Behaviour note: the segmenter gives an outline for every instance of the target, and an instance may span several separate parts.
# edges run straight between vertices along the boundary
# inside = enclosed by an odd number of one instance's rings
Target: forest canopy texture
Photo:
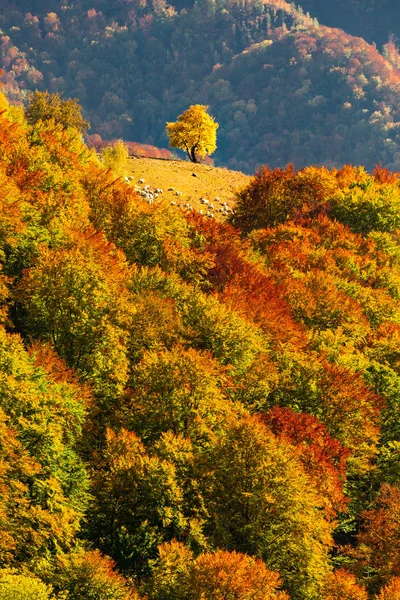
[[[396,0],[355,0],[349,1],[301,0],[298,7],[283,0],[176,0],[170,4],[163,0],[70,1],[12,0],[3,9],[0,18],[0,52],[8,98],[20,101],[36,88],[78,99],[92,128],[90,133],[106,140],[123,138],[129,141],[165,148],[169,145],[164,123],[172,122],[190,105],[207,105],[219,125],[216,162],[249,173],[262,164],[283,168],[289,161],[298,168],[312,164],[341,168],[345,163],[362,164],[370,170],[379,163],[390,169],[400,169],[399,141],[400,113],[400,57],[397,47],[399,8]]]
[[[261,168],[239,194],[230,223],[210,219],[197,212],[181,210],[161,199],[150,204],[84,145],[80,130],[51,118],[32,122],[0,93],[0,319],[0,599],[5,600],[194,600],[232,598],[236,600],[397,599],[400,591],[400,359],[400,174],[378,167],[371,175],[362,167]]]

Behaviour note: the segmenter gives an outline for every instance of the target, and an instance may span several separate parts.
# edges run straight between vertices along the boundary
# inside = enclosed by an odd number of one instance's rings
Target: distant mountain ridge
[[[386,44],[389,35],[400,36],[400,4],[395,0],[350,0],[336,0],[332,3],[325,0],[297,0],[296,4],[316,17],[320,22],[332,27],[340,27],[350,34],[362,37],[371,43],[375,42],[379,45]]]

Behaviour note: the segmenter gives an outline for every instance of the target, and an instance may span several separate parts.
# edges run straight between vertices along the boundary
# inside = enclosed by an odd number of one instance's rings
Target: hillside
[[[253,45],[214,71],[207,81],[209,93],[207,101],[213,108],[216,118],[224,124],[220,136],[220,155],[230,167],[248,171],[263,162],[272,166],[281,166],[292,162],[298,167],[310,164],[321,164],[340,167],[343,163],[362,164],[371,170],[379,162],[393,170],[400,169],[399,145],[400,141],[400,72],[373,47],[360,38],[354,38],[340,30],[320,26],[284,32],[270,40]]]
[[[400,586],[400,466],[400,175],[378,167],[371,175],[362,167],[263,168],[252,178],[208,166],[146,159],[131,160],[132,183],[103,166],[95,152],[85,147],[80,130],[54,119],[42,119],[9,104],[0,93],[0,462],[0,600],[219,600],[223,598],[266,600],[396,600]],[[196,211],[181,211],[167,199],[151,203],[135,191],[137,177],[153,186],[172,183],[186,193],[231,194],[236,184],[244,185],[227,220],[210,219]]]
[[[327,2],[323,0],[298,0],[296,4],[312,14],[322,23],[331,27],[338,27],[350,34],[362,37],[371,43],[375,42],[380,46],[388,41],[389,35],[393,35],[398,39],[400,32],[400,7],[396,0],[356,0],[349,1],[345,0],[335,0],[335,2]]]
[[[266,163],[280,167],[291,161],[298,167],[326,163],[337,166],[362,163],[371,170],[378,162],[391,169],[399,169],[398,141],[399,116],[400,56],[393,42],[380,51],[362,39],[349,35],[353,30],[346,27],[344,7],[341,25],[347,33],[325,26],[339,24],[329,18],[329,7],[325,2],[327,23],[318,24],[311,9],[311,17],[283,0],[258,1],[208,0],[168,5],[164,1],[152,2],[55,2],[48,4],[37,1],[20,1],[7,5],[1,16],[0,54],[5,70],[6,90],[12,100],[25,98],[28,90],[37,87],[79,98],[94,132],[106,139],[119,138],[162,147],[168,146],[164,123],[173,120],[192,103],[208,104],[220,124],[216,164],[251,174],[256,166]],[[379,14],[390,16],[392,11],[377,8]],[[348,7],[360,7],[364,4],[350,2]]]
[[[185,209],[182,205],[188,203],[197,211],[202,210],[206,213],[206,207],[199,201],[202,197],[214,204],[213,216],[218,220],[223,220],[227,218],[218,210],[224,201],[232,209],[236,200],[235,194],[241,190],[251,178],[242,173],[200,164],[193,164],[187,161],[161,160],[146,158],[136,158],[129,161],[128,173],[134,177],[133,184],[137,183],[139,179],[145,179],[144,185],[150,185],[152,189],[159,188],[164,190],[158,201],[173,202]],[[180,192],[183,196],[177,196],[176,192]],[[214,201],[217,197],[220,201]],[[169,190],[172,186],[173,190]]]

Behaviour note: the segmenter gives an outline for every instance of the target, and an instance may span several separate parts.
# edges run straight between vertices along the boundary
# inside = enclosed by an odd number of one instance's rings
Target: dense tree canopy
[[[51,596],[51,588],[38,579],[28,575],[20,575],[12,571],[2,570],[0,572],[0,596],[1,600],[50,600]]]
[[[60,94],[51,94],[47,92],[36,91],[31,93],[28,99],[29,103],[26,112],[26,118],[28,123],[32,125],[40,121],[47,121],[52,119],[66,129],[70,127],[74,128],[81,132],[85,131],[89,124],[82,117],[79,104],[77,100],[70,99],[62,100]]]
[[[53,119],[30,122],[0,94],[0,263],[0,595],[16,600],[18,594],[48,600],[69,598],[103,600],[191,600],[231,598],[238,600],[335,600],[396,599],[399,593],[400,429],[400,312],[399,175],[380,166],[372,174],[361,167],[261,168],[237,196],[230,223],[172,204],[161,195],[151,204],[85,146],[80,132]],[[202,166],[208,177],[214,176],[212,166]]]

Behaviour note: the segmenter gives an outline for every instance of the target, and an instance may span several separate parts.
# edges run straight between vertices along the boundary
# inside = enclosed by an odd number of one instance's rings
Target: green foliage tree
[[[160,545],[158,549],[158,554],[151,576],[148,581],[146,586],[146,590],[151,600],[177,600],[182,590],[183,584],[188,578],[189,574],[194,558],[193,551],[182,543],[173,540],[170,542],[166,542]]]
[[[225,371],[208,352],[199,352],[193,349],[186,350],[182,347],[178,346],[169,351],[146,353],[140,364],[132,372],[130,399],[123,399],[121,421],[136,430],[148,442],[158,439],[162,433],[170,431],[201,443],[207,439],[213,428],[221,426],[219,422],[233,409],[224,396],[222,389],[227,379]]]
[[[118,434],[108,429],[104,457],[99,458],[93,477],[93,487],[94,501],[91,508],[89,528],[91,537],[98,547],[116,560],[119,567],[126,572],[142,576],[149,571],[149,560],[156,557],[158,545],[170,538],[183,536],[189,525],[182,513],[183,495],[177,481],[175,466],[170,461],[159,458],[149,453],[140,439],[135,433],[122,429]]]
[[[28,98],[28,105],[26,111],[26,118],[28,123],[32,125],[40,121],[47,121],[53,118],[56,123],[61,124],[64,129],[73,128],[83,133],[89,127],[89,123],[82,117],[81,108],[77,99],[69,99],[63,100],[59,93],[52,94],[47,91],[44,92],[36,91],[30,94]]]
[[[349,189],[335,195],[332,201],[332,216],[343,223],[347,225],[354,231],[365,235],[374,230],[382,232],[392,232],[400,228],[400,192],[398,183],[384,185],[370,181],[365,183],[351,185]]]
[[[21,296],[29,312],[29,330],[37,338],[51,342],[70,367],[78,370],[85,379],[91,378],[99,395],[110,397],[121,392],[127,379],[127,343],[128,333],[134,310],[127,287],[130,275],[130,271],[123,254],[107,241],[101,232],[86,231],[85,233],[74,233],[67,247],[54,250],[42,247],[36,265],[28,272],[21,284]]]
[[[169,138],[171,147],[178,148],[186,151],[189,158],[192,162],[199,162],[198,157],[203,158],[207,155],[211,155],[216,149],[216,133],[218,125],[213,118],[207,112],[208,107],[204,105],[192,105],[183,113],[179,115],[175,123],[167,122],[167,131]]]
[[[206,495],[210,517],[208,533],[217,546],[261,557],[268,567],[279,572],[292,598],[302,600],[316,598],[326,577],[330,570],[328,555],[332,542],[331,536],[332,526],[324,519],[322,509],[323,501],[306,475],[299,461],[284,442],[280,442],[255,416],[233,418],[226,422],[222,438],[209,455],[210,478]]]
[[[88,490],[87,472],[76,450],[82,439],[82,428],[85,420],[89,398],[88,392],[80,386],[59,358],[50,349],[36,347],[29,356],[18,336],[8,334],[0,328],[0,560],[3,565],[36,565],[49,562],[61,551],[68,551],[74,544],[74,537],[80,526],[80,521],[87,506]]]
[[[52,587],[47,585],[32,575],[20,574],[12,571],[0,570],[0,600],[49,600],[54,599],[52,592]]]

